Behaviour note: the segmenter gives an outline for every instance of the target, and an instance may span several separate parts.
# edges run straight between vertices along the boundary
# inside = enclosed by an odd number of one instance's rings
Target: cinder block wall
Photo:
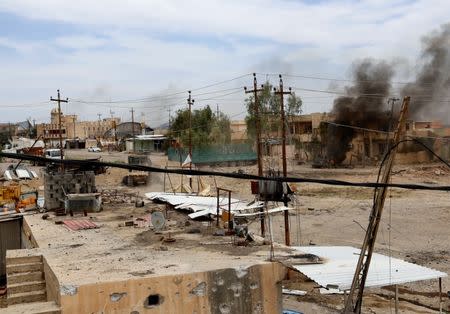
[[[94,193],[97,191],[95,185],[95,175],[93,171],[85,171],[87,172],[69,173],[47,172],[44,173],[44,193],[45,203],[44,205],[47,210],[51,210],[60,208],[64,208],[64,202],[65,194],[82,193]]]

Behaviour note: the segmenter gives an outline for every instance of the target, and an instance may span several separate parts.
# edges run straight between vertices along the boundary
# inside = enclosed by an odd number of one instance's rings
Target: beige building
[[[114,126],[120,123],[120,118],[107,118],[96,121],[78,121],[78,115],[64,115],[61,111],[61,131],[63,142],[67,139],[96,139],[103,138],[105,133],[109,130],[114,128]],[[43,140],[51,146],[57,146],[59,142],[59,123],[58,110],[54,108],[51,112],[51,116],[50,123],[37,124],[37,136],[42,136]]]
[[[232,121],[230,122],[231,136],[231,141],[234,142],[241,142],[247,140],[247,128],[246,121],[244,120],[235,120],[237,121]]]

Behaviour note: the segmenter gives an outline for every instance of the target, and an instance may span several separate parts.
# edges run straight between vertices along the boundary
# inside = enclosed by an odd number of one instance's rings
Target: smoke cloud
[[[450,113],[448,100],[450,95],[450,24],[441,25],[441,29],[422,38],[423,50],[418,71],[415,82],[405,85],[401,94],[411,96],[410,115],[415,119],[422,119],[426,120],[435,119],[443,120],[444,123],[450,123]]]
[[[392,66],[384,61],[378,61],[371,59],[366,59],[353,63],[353,75],[354,85],[345,88],[346,95],[335,99],[332,111],[335,123],[340,124],[384,130],[388,129],[389,121],[389,114],[386,110],[386,100],[391,88],[391,81],[394,74]],[[328,129],[327,144],[327,153],[328,159],[333,161],[336,165],[344,161],[351,142],[355,134],[354,129],[329,125]]]

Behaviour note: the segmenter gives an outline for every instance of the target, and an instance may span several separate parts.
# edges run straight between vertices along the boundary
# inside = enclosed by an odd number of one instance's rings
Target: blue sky
[[[135,107],[140,117],[153,126],[167,121],[169,104],[173,111],[184,106],[187,94],[163,97],[178,92],[196,88],[254,72],[260,73],[257,78],[262,82],[267,78],[276,84],[277,76],[266,76],[265,73],[280,73],[337,78],[350,78],[349,67],[354,60],[369,57],[396,60],[398,80],[413,79],[416,58],[420,53],[422,36],[449,21],[450,2],[429,0],[388,0],[334,1],[212,0],[208,1],[194,0],[66,1],[44,0],[2,0],[0,4],[0,104],[3,122],[20,120],[29,117],[42,121],[48,120],[52,104],[46,101],[60,88],[64,97],[72,100],[64,109],[85,119],[96,119],[98,113],[108,116],[111,110],[124,119],[129,119],[129,108]],[[234,119],[242,118],[244,93],[238,89],[252,83],[251,75],[193,92],[199,105],[217,105]],[[305,112],[329,111],[333,98],[328,95],[303,91],[299,94],[304,98]],[[285,85],[308,89],[344,88],[328,81],[285,76]],[[142,99],[138,102],[108,103],[87,103],[91,102]]]

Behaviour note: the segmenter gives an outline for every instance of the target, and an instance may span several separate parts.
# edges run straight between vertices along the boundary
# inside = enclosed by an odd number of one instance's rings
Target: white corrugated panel
[[[217,197],[215,196],[210,197],[200,196],[184,193],[173,193],[149,192],[144,195],[151,200],[156,200],[170,204],[177,209],[186,210],[194,214],[188,215],[192,219],[211,214],[215,215],[217,212]],[[247,212],[261,208],[264,203],[260,202],[253,203],[249,205],[245,202],[238,199],[231,198],[231,211],[235,213],[243,211]],[[219,214],[224,210],[228,210],[228,196],[219,196]]]
[[[29,170],[21,169],[16,169],[16,173],[18,178],[23,179],[32,179],[31,174],[27,171]]]
[[[306,253],[318,256],[324,260],[324,264],[295,265],[294,268],[322,286],[333,285],[337,286],[341,291],[350,289],[356,266],[359,258],[360,250],[352,247],[342,246],[321,247],[319,246],[309,246],[307,247],[294,247],[301,253]],[[366,281],[366,287],[374,287],[385,286],[438,278],[447,276],[447,274],[439,271],[407,262],[396,258],[374,253],[371,261],[367,280]]]

